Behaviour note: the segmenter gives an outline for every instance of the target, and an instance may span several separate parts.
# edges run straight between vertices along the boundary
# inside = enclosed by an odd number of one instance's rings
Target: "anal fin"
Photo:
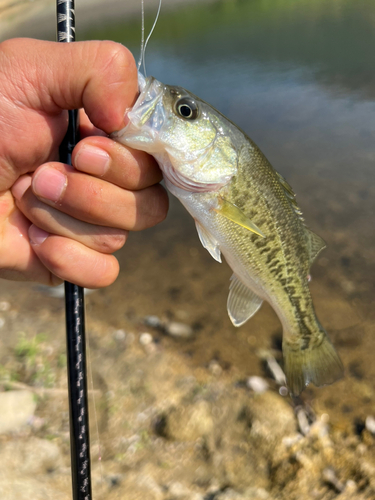
[[[197,221],[195,221],[198,235],[203,247],[208,251],[215,260],[221,263],[221,253],[219,247],[218,241]]]
[[[249,319],[258,311],[263,301],[261,298],[239,280],[234,273],[231,278],[231,282],[230,284],[227,305],[228,314],[234,326],[238,327],[245,323]]]

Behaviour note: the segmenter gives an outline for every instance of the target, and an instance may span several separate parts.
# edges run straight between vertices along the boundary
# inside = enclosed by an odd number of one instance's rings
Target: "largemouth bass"
[[[165,85],[152,77],[145,79],[140,74],[140,94],[134,106],[127,114],[127,127],[111,135],[114,139],[130,147],[145,151],[154,156],[163,172],[166,185],[170,192],[178,198],[194,218],[201,243],[217,261],[221,262],[221,253],[233,271],[230,284],[227,305],[229,317],[235,326],[241,326],[256,313],[264,300],[271,304],[283,325],[283,346],[284,366],[289,390],[292,395],[297,395],[311,382],[318,386],[331,383],[342,376],[343,365],[315,313],[308,284],[311,263],[325,246],[323,240],[306,227],[292,189],[283,177],[276,172],[256,145],[237,126],[208,104],[181,87]]]

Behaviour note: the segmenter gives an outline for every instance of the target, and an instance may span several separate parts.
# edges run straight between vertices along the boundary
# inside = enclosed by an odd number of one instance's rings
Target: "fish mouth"
[[[165,114],[163,106],[162,98],[164,91],[164,85],[153,77],[149,77],[145,79],[142,76],[139,81],[140,94],[136,102],[131,110],[127,114],[130,123],[135,127],[139,129],[146,127],[153,135],[159,132],[165,120]]]
[[[140,72],[138,78],[138,84],[140,93],[133,107],[128,110],[125,116],[125,120],[127,124],[124,128],[110,135],[112,138],[130,146],[138,147],[148,152],[151,152],[146,145],[155,141],[165,121],[166,117],[163,102],[163,94],[166,87],[153,77],[144,78]],[[144,147],[140,147],[141,143]]]

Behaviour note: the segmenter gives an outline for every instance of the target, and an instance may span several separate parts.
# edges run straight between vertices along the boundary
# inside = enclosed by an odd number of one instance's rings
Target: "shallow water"
[[[343,420],[353,421],[353,412],[362,414],[375,411],[374,400],[369,401],[358,394],[357,381],[350,376],[361,366],[361,383],[371,386],[375,370],[371,361],[374,346],[372,305],[374,297],[375,256],[374,251],[374,217],[375,103],[373,51],[375,44],[375,4],[370,1],[303,1],[221,2],[162,14],[146,53],[147,72],[164,82],[183,86],[215,106],[241,127],[259,146],[277,170],[283,174],[294,188],[308,225],[325,239],[328,246],[312,269],[314,302],[319,316],[338,348],[347,368],[347,378],[334,386],[314,393],[317,398],[344,409]],[[271,338],[280,334],[280,327],[269,307],[265,306],[259,314],[237,331],[230,325],[225,309],[229,272],[226,266],[217,264],[201,249],[191,220],[175,202],[167,221],[155,229],[134,237],[119,255],[123,269],[122,277],[105,293],[110,297],[111,319],[118,322],[141,294],[145,313],[174,315],[180,309],[186,312],[190,322],[198,322],[202,328],[194,344],[189,346],[193,364],[209,362],[214,352],[245,374],[259,369],[254,353],[257,348],[270,346]],[[89,30],[84,38],[111,38],[126,44],[138,58],[140,25],[132,20],[131,25],[124,22],[110,28]]]
[[[275,0],[271,1],[217,1],[216,3],[163,12],[146,53],[147,73],[166,83],[181,85],[212,104],[236,123],[255,141],[277,170],[285,176],[294,189],[308,226],[324,238],[328,246],[313,266],[311,287],[317,313],[342,357],[346,370],[346,377],[332,386],[320,389],[308,388],[302,397],[319,413],[328,413],[334,429],[351,435],[362,425],[366,416],[375,414],[374,311],[375,243],[374,218],[375,198],[375,68],[373,52],[375,45],[375,2],[368,0]],[[94,382],[121,393],[121,376],[129,376],[129,359],[121,369],[123,352],[115,348],[108,337],[118,329],[133,329],[136,335],[145,330],[142,320],[147,314],[192,325],[194,335],[189,341],[177,341],[151,329],[157,348],[169,356],[171,380],[181,373],[193,373],[197,380],[203,380],[205,371],[215,361],[223,370],[223,379],[231,388],[250,375],[269,376],[259,357],[259,349],[271,349],[280,361],[281,328],[278,319],[267,304],[243,327],[235,330],[226,314],[226,299],[231,271],[225,263],[220,265],[201,247],[192,220],[176,200],[171,199],[171,210],[167,220],[156,228],[132,235],[118,255],[122,271],[115,284],[87,297],[87,324],[92,336]],[[2,282],[1,299],[16,304],[14,318],[9,319],[10,330],[0,335],[3,346],[11,346],[16,341],[8,333],[23,330],[29,335],[43,328],[52,339],[55,326],[47,327],[48,322],[63,322],[63,305],[55,299],[30,295],[31,285]],[[79,33],[81,39],[112,39],[128,45],[137,59],[139,51],[140,21],[132,19],[103,26],[99,24]],[[139,361],[146,378],[151,377],[154,365]],[[108,423],[105,432],[115,434]],[[146,20],[149,27],[152,23],[151,14]],[[43,299],[43,310],[38,306]]]

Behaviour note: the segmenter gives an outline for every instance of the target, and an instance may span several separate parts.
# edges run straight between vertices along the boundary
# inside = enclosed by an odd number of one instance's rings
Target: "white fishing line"
[[[144,0],[141,0],[141,14],[142,18],[141,31],[141,42],[140,55],[139,60],[137,66],[138,72],[140,68],[142,63],[142,59],[144,58],[144,30],[145,32],[144,23]]]
[[[142,64],[143,68],[144,76],[147,76],[146,72],[145,57],[145,51],[148,43],[156,26],[161,10],[162,0],[159,0],[158,10],[152,27],[147,37],[146,41],[144,41],[144,34],[145,30],[144,23],[144,0],[141,0],[142,13],[141,44],[141,51],[140,56],[137,67],[138,72]]]

